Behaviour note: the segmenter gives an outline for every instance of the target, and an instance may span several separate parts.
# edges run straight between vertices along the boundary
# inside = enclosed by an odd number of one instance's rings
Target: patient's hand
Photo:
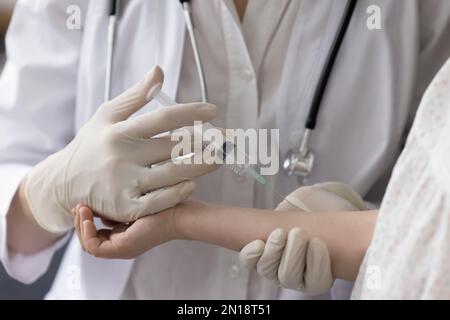
[[[116,223],[109,221],[102,220],[111,229],[105,229],[97,230],[94,221],[94,213],[87,206],[79,205],[71,211],[74,216],[74,223],[77,235],[81,245],[86,252],[96,257],[114,259],[132,259],[153,248],[159,245],[175,238],[175,231],[173,227],[173,221],[174,209],[169,209],[157,214],[149,215],[129,224]]]

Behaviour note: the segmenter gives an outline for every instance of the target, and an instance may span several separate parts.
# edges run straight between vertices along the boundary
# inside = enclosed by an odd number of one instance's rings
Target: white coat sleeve
[[[31,283],[41,276],[47,269],[54,252],[63,245],[64,239],[39,253],[31,256],[23,256],[10,251],[6,242],[7,229],[6,217],[12,199],[21,180],[34,165],[65,146],[74,135],[74,114],[78,64],[82,35],[82,28],[68,28],[66,23],[70,15],[67,11],[68,7],[74,5],[80,9],[82,19],[87,7],[87,0],[24,0],[17,3],[6,38],[7,61],[0,79],[0,259],[10,276],[24,283]]]

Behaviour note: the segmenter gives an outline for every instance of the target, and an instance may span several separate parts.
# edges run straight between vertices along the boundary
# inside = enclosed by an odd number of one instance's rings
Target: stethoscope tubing
[[[323,69],[319,78],[318,84],[313,96],[308,116],[305,125],[305,129],[314,130],[316,126],[318,116],[324,95],[336,61],[338,55],[349,26],[357,4],[357,0],[348,0],[344,14],[337,32],[332,44]]]
[[[190,5],[190,1],[184,0],[180,0],[183,7],[183,11],[184,13],[186,26],[189,36],[194,55],[194,57],[198,74],[201,94],[201,98],[202,102],[207,102],[208,98],[207,89],[207,85],[203,65],[201,59],[200,53],[196,36],[194,30],[195,26],[193,22],[191,9]]]
[[[107,47],[106,58],[105,83],[104,88],[104,102],[111,100],[111,94],[113,70],[114,54],[116,33],[118,17],[118,13],[121,5],[121,0],[111,0],[108,15],[109,17],[108,26]]]

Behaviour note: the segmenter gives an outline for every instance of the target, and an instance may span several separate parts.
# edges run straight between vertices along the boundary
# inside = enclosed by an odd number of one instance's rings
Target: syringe
[[[203,123],[202,126],[194,126],[193,129],[196,133],[202,135],[203,145],[209,147],[211,146],[215,148],[215,155],[221,158],[221,163],[224,163],[232,169],[234,173],[241,176],[248,175],[259,183],[263,185],[267,183],[266,179],[258,173],[254,165],[248,164],[247,163],[249,159],[247,155],[236,147],[236,145],[233,141],[229,140],[224,136],[224,141],[222,145],[217,145],[212,141],[207,141],[202,134],[208,129],[214,129],[219,130],[209,123]],[[158,102],[161,106],[172,106],[178,104],[161,90],[161,84],[158,84],[149,91],[147,95],[147,100],[151,100],[151,97]],[[235,152],[244,157],[246,164],[239,164],[234,162],[234,159],[226,161]]]

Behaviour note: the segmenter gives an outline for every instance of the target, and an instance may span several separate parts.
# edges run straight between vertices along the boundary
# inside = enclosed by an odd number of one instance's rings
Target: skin
[[[11,18],[11,11],[9,10],[4,9],[0,9],[0,37],[3,37],[7,30],[8,25]]]
[[[79,205],[73,213],[75,225],[79,239],[85,251],[94,256],[104,258],[125,259],[134,258],[156,246],[171,240],[189,240],[200,241],[239,251],[247,244],[256,239],[266,240],[269,234],[277,228],[287,230],[301,226],[311,237],[323,239],[329,248],[333,275],[338,278],[349,280],[355,280],[360,265],[371,240],[377,216],[377,211],[358,212],[324,213],[307,214],[294,211],[286,212],[277,212],[266,210],[227,207],[204,203],[191,200],[155,215],[150,215],[140,219],[130,225],[117,224],[111,229],[97,230],[93,221],[95,213],[85,206]]]
[[[244,17],[248,2],[248,0],[234,0],[234,2],[240,21],[242,22]]]

